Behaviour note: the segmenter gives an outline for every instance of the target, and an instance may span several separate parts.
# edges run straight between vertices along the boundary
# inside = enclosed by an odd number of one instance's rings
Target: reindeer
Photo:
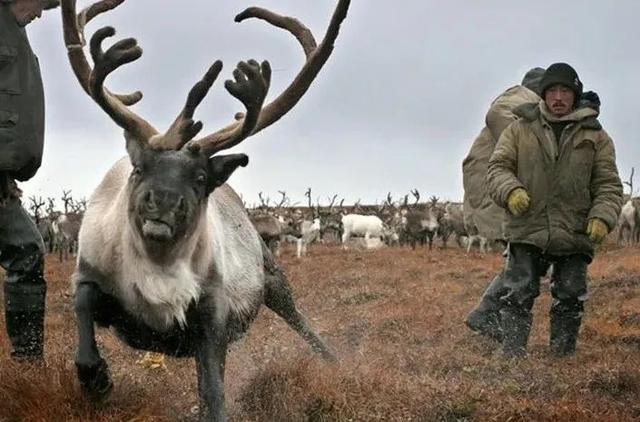
[[[260,205],[257,210],[249,214],[251,220],[261,237],[268,246],[272,253],[279,257],[280,255],[280,247],[287,235],[293,235],[297,232],[292,226],[294,222],[285,216],[284,207],[288,200],[284,191],[278,191],[282,196],[280,202],[275,204],[274,208],[269,208],[270,197],[264,198],[262,192],[259,192]]]
[[[468,233],[464,223],[464,211],[462,203],[455,203],[447,201],[443,206],[440,221],[440,235],[443,241],[443,247],[446,248],[448,239],[453,235],[458,246],[462,248],[464,246],[463,241],[466,237],[467,245],[467,253],[469,253],[474,243],[477,241],[481,252],[486,252],[487,239],[476,232],[475,234]]]
[[[316,218],[311,222],[307,220],[302,221],[300,229],[301,234],[300,238],[296,238],[296,254],[297,258],[301,258],[301,257],[306,255],[308,245],[321,238],[321,225],[320,218]]]
[[[292,205],[290,199],[286,194],[286,191],[282,191],[278,191],[282,196],[280,202],[276,204],[274,211],[274,215],[277,219],[281,227],[281,240],[284,241],[286,237],[295,237],[295,235],[299,233],[298,221],[298,217],[295,212],[291,207]]]
[[[53,251],[55,236],[50,218],[41,214],[40,210],[45,204],[44,200],[40,196],[37,200],[35,196],[31,196],[29,199],[31,203],[30,208],[33,214],[35,223],[44,243],[46,253],[51,253]]]
[[[403,229],[402,215],[400,211],[396,206],[389,191],[386,198],[379,207],[377,214],[380,217],[387,228],[387,232],[385,236],[385,243],[390,246],[396,245],[400,246],[400,239]]]
[[[383,239],[385,234],[384,225],[381,219],[374,215],[347,214],[342,217],[342,228],[343,226],[342,243],[343,249],[346,249],[347,243],[352,236],[364,237],[366,247],[369,247],[369,239],[374,238]]]
[[[297,309],[284,274],[251,223],[241,200],[226,182],[235,170],[248,164],[248,157],[243,154],[218,155],[272,124],[291,110],[305,93],[328,58],[350,4],[349,0],[339,0],[324,38],[318,46],[310,31],[297,20],[279,15],[262,8],[249,8],[235,17],[237,22],[255,17],[288,30],[299,40],[308,59],[292,83],[269,104],[263,105],[270,85],[271,69],[268,62],[242,61],[233,72],[234,80],[225,81],[225,89],[245,106],[246,113],[222,129],[197,139],[203,123],[193,120],[194,112],[222,71],[222,62],[216,61],[190,91],[183,108],[165,133],[158,132],[151,124],[127,107],[141,99],[141,93],[121,95],[113,93],[104,86],[106,77],[121,66],[140,58],[142,51],[134,38],[123,39],[103,52],[102,42],[116,33],[112,27],[100,28],[90,39],[93,69],[82,49],[84,28],[94,17],[120,5],[124,0],[99,1],[76,16],[76,0],[61,0],[64,38],[72,68],[82,88],[124,130],[128,155],[113,165],[89,199],[80,232],[80,246],[73,279],[78,336],[75,364],[82,389],[90,399],[101,400],[112,388],[109,368],[97,346],[94,324],[113,328],[122,340],[133,347],[175,356],[195,358],[201,419],[225,421],[223,375],[228,345],[246,331],[262,303],[279,315],[325,358],[331,360],[335,357]]]
[[[280,256],[280,244],[282,240],[283,232],[281,222],[274,216],[265,212],[261,212],[259,213],[254,213],[250,215],[250,219],[262,239],[268,246],[271,252],[277,256]]]
[[[630,189],[630,193],[629,198],[622,207],[618,222],[618,237],[617,242],[619,246],[625,243],[631,244],[640,242],[640,199],[636,198],[633,198],[634,191],[633,186],[633,179],[635,170],[632,166],[629,181],[623,181]]]
[[[53,231],[55,235],[55,244],[58,251],[59,259],[61,262],[69,258],[69,254],[75,255],[77,248],[79,231],[83,215],[76,207],[71,196],[71,191],[63,191],[63,195],[61,199],[64,205],[64,214],[60,214],[52,223]]]
[[[343,205],[345,200],[343,197],[336,206],[335,202],[337,199],[337,195],[334,195],[330,200],[329,208],[320,215],[321,228],[320,231],[320,237],[322,241],[340,242],[344,229],[342,223],[342,217],[344,213],[344,209]]]
[[[405,208],[405,212],[402,216],[402,237],[403,241],[409,243],[414,250],[418,241],[421,245],[428,244],[429,250],[432,250],[434,237],[437,235],[439,227],[438,216],[436,206],[438,198],[432,197],[431,202],[425,209],[420,209],[419,204],[420,195],[419,190],[415,189],[410,192],[416,198],[412,208]],[[408,196],[405,196],[404,201],[405,207],[408,207]]]

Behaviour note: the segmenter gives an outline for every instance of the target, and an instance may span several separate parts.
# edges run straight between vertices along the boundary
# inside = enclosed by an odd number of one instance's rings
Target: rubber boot
[[[5,312],[6,330],[12,346],[11,356],[15,359],[39,360],[43,357],[44,323],[46,284],[19,283],[5,283]]]
[[[43,354],[44,324],[44,311],[36,312],[10,312],[5,312],[7,332],[12,345],[12,349],[11,356],[16,359],[38,360],[42,358]]]
[[[578,334],[581,323],[581,317],[573,315],[556,315],[552,314],[550,320],[550,347],[552,354],[558,357],[564,357],[574,355],[575,353]]]
[[[500,297],[506,292],[503,283],[503,273],[501,272],[493,279],[485,291],[480,302],[466,317],[465,323],[471,330],[498,342],[502,342],[503,334],[500,322],[500,307],[501,309]]]
[[[498,342],[502,342],[503,338],[503,334],[501,326],[500,315],[499,311],[483,311],[475,308],[466,316],[465,323],[468,328],[475,332]]]
[[[526,355],[527,344],[532,322],[532,313],[523,310],[501,309],[501,324],[503,335],[503,339],[502,343],[504,356],[508,358],[518,357],[522,357]]]

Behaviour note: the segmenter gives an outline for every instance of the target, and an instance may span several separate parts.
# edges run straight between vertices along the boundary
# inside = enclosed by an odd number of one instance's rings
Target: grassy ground
[[[227,409],[232,421],[445,421],[470,420],[489,421],[620,421],[640,419],[640,255],[640,248],[607,248],[590,267],[590,294],[576,358],[555,359],[547,352],[549,295],[546,282],[534,310],[535,316],[527,360],[504,361],[496,345],[468,331],[462,321],[502,262],[500,254],[466,254],[459,249],[439,250],[388,248],[375,251],[342,250],[332,245],[311,245],[308,257],[296,260],[293,249],[285,250],[282,258],[300,307],[341,359],[338,365],[327,364],[314,355],[298,336],[264,307],[248,334],[230,349],[225,378]],[[71,297],[67,293],[73,262],[59,263],[55,257],[47,257],[47,279],[49,283],[45,365],[17,364],[10,360],[3,319],[0,317],[0,421],[194,421],[197,401],[194,365],[189,359],[167,359],[165,368],[148,369],[137,363],[143,354],[126,346],[106,330],[99,331],[99,342],[114,374],[115,389],[107,401],[94,408],[81,395],[75,379],[73,356],[76,338]]]

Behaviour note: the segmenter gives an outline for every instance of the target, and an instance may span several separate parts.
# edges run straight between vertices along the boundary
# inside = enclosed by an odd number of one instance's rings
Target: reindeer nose
[[[145,207],[149,210],[153,210],[157,208],[157,204],[156,206],[154,191],[150,190],[145,193],[143,200]]]
[[[161,190],[157,189],[147,191],[144,196],[143,199],[145,207],[150,211],[160,211],[164,212],[173,211],[184,212],[186,209],[186,204],[185,197],[180,192],[168,190]]]

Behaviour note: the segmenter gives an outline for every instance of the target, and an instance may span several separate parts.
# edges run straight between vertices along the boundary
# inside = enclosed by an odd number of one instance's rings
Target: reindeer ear
[[[209,190],[212,191],[226,182],[231,175],[239,166],[243,167],[247,166],[249,160],[247,155],[243,154],[230,154],[228,155],[220,155],[209,158],[209,173],[210,181]]]
[[[129,156],[132,164],[134,165],[139,162],[141,156],[145,148],[145,143],[141,141],[130,133],[130,132],[125,130],[124,134],[126,141],[126,149]]]

